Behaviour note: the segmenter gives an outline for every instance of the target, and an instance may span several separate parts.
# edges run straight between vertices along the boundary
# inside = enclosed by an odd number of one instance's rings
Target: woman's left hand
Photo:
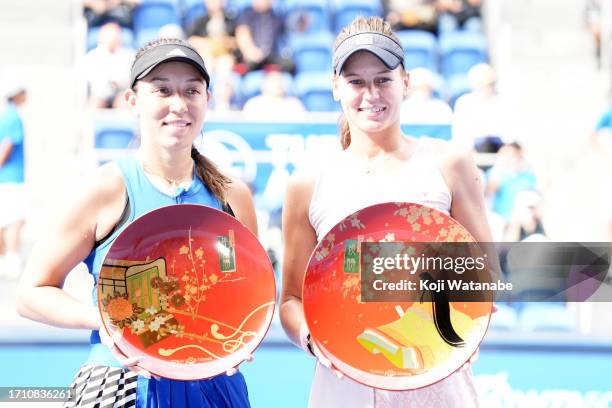
[[[251,362],[255,359],[254,358],[252,354],[249,354],[243,361],[234,367],[231,368],[226,371],[226,375],[229,376],[231,376],[237,373],[240,366],[243,362]]]

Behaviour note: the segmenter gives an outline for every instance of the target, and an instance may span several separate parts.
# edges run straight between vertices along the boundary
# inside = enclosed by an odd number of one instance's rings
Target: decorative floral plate
[[[363,301],[361,261],[380,255],[375,252],[386,250],[379,245],[368,246],[368,253],[361,254],[361,243],[395,242],[408,252],[418,243],[475,242],[468,231],[448,215],[428,207],[411,203],[385,203],[367,207],[348,216],[329,231],[316,247],[310,259],[304,279],[303,304],[307,324],[314,342],[335,367],[352,379],[372,387],[390,390],[407,390],[419,388],[438,382],[462,367],[476,351],[487,329],[492,306],[492,302],[457,301],[445,302],[453,331],[459,340],[452,344],[440,335],[438,320],[434,319],[434,304],[431,297],[415,301]]]
[[[224,372],[240,363],[252,353],[262,340],[271,322],[275,304],[276,292],[273,269],[266,252],[257,239],[244,225],[226,213],[206,206],[191,204],[179,204],[156,209],[136,219],[122,231],[112,244],[101,269],[97,286],[99,307],[104,327],[116,344],[117,348],[126,356],[144,356],[140,366],[159,376],[181,380],[208,378]]]

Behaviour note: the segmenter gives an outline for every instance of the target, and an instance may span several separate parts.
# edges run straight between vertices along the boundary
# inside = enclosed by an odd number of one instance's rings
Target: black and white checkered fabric
[[[88,365],[82,367],[79,371],[70,387],[74,389],[75,399],[64,403],[65,408],[81,407],[88,408],[111,408],[136,407],[136,399],[137,374],[129,370],[117,367],[97,366]]]

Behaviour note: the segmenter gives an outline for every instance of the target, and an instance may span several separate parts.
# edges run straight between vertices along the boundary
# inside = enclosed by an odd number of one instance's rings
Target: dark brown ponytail
[[[231,179],[222,173],[212,161],[200,153],[195,146],[192,146],[191,152],[191,156],[195,162],[196,174],[203,182],[210,191],[218,198],[221,203],[226,204],[226,192],[228,187],[231,182]]]

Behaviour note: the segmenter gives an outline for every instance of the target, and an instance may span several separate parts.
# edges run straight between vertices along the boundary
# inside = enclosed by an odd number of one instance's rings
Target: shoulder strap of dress
[[[135,159],[131,157],[121,158],[115,162],[118,166],[122,176],[126,190],[126,200],[123,211],[117,223],[107,235],[96,242],[94,246],[97,248],[114,236],[119,229],[129,221],[133,212],[132,203],[130,198],[132,195],[132,191],[130,183],[130,174],[136,170],[134,165],[135,163]]]

